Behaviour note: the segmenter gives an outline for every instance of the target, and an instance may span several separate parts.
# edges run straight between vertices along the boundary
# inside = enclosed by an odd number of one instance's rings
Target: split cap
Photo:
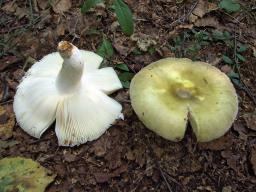
[[[98,69],[103,59],[103,58],[96,54],[90,51],[80,50],[72,44],[66,41],[63,41],[58,44],[58,52],[52,53],[44,57],[38,62],[33,65],[26,74],[17,89],[13,106],[17,121],[21,128],[33,137],[40,138],[46,129],[56,120],[55,130],[58,138],[59,145],[64,146],[70,146],[79,145],[83,143],[97,139],[113,124],[116,119],[122,117],[122,106],[107,95],[112,93],[122,88],[121,82],[118,78],[116,73],[113,68],[109,67]]]
[[[169,58],[160,60],[149,65],[136,74],[132,80],[130,88],[130,94],[132,106],[139,118],[148,128],[165,138],[174,141],[180,141],[184,136],[188,120],[199,142],[207,142],[222,136],[228,131],[236,117],[238,110],[238,101],[236,92],[228,77],[217,68],[203,62],[194,62],[188,59],[172,58]]]

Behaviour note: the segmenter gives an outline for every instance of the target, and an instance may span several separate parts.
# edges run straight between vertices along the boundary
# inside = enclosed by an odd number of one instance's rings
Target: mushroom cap
[[[199,142],[207,142],[222,136],[228,131],[236,117],[238,110],[238,101],[235,89],[227,76],[214,66],[203,62],[194,62],[189,59],[181,58],[166,58],[153,63],[147,66],[133,77],[130,87],[130,94],[132,106],[135,112],[146,127],[167,139],[174,141],[180,141],[184,136],[188,120]]]
[[[123,87],[118,77],[113,68],[109,67],[98,69],[103,59],[103,58],[92,52],[79,49],[73,45],[64,41],[60,43],[58,48],[61,53],[57,52],[47,55],[33,65],[22,80],[17,89],[14,101],[13,106],[17,121],[23,130],[33,137],[40,138],[47,128],[56,120],[55,130],[58,138],[59,145],[64,146],[73,146],[97,139],[112,125],[115,120],[122,117],[122,106],[116,101],[107,95]],[[61,84],[70,83],[78,73],[79,83],[75,88],[70,91],[63,92],[63,89],[59,89]],[[58,78],[63,70],[66,70],[62,79]],[[79,67],[84,66],[78,69],[73,67]],[[63,78],[66,82],[61,81]]]

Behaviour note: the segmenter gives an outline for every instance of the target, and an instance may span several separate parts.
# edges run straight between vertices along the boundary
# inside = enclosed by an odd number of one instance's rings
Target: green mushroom
[[[184,136],[188,121],[189,121],[194,132],[199,142],[207,142],[223,136],[229,129],[234,121],[238,112],[238,101],[236,92],[229,78],[217,68],[209,64],[202,62],[194,62],[189,59],[179,58],[166,58],[153,63],[147,66],[134,76],[131,83],[130,90],[130,94],[132,106],[135,112],[139,118],[145,125],[148,128],[164,138],[173,141],[180,141]]]

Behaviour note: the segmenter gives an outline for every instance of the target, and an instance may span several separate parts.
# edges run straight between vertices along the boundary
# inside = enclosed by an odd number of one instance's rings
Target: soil
[[[0,125],[9,122],[11,133],[1,140],[5,142],[4,146],[0,144],[0,158],[11,156],[19,156],[31,158],[57,175],[54,181],[47,188],[46,192],[65,191],[75,192],[86,191],[218,191],[228,192],[235,191],[252,192],[256,190],[256,116],[255,111],[256,79],[256,4],[254,0],[239,1],[241,5],[241,11],[230,14],[218,9],[206,12],[195,20],[202,22],[200,26],[189,19],[191,14],[197,15],[195,11],[201,1],[188,0],[178,4],[176,0],[126,0],[127,5],[131,8],[134,18],[135,33],[141,38],[147,37],[156,42],[153,52],[148,51],[137,54],[133,53],[137,46],[135,41],[123,34],[120,27],[116,25],[116,17],[112,10],[102,6],[98,6],[83,15],[80,10],[83,1],[76,0],[72,1],[62,0],[65,6],[49,5],[40,0],[28,1],[8,1],[1,1],[0,24],[1,43],[0,70],[0,87],[1,105],[6,109],[6,114],[0,116]],[[80,48],[96,52],[104,36],[111,42],[115,50],[114,56],[105,63],[111,67],[118,63],[124,63],[135,73],[148,64],[164,57],[178,55],[170,47],[174,38],[187,31],[191,31],[192,27],[198,30],[209,31],[213,29],[229,31],[235,43],[243,43],[249,47],[242,55],[247,59],[239,64],[240,82],[243,86],[235,85],[239,96],[239,112],[236,120],[231,128],[223,137],[208,143],[198,143],[189,128],[182,142],[172,142],[164,139],[149,130],[139,121],[130,104],[128,88],[111,95],[123,105],[124,121],[118,121],[102,136],[97,140],[73,148],[59,147],[53,124],[40,139],[35,139],[24,132],[18,125],[11,122],[13,118],[12,103],[16,88],[24,74],[34,60],[39,60],[45,55],[55,51],[57,43],[62,40],[68,40]],[[222,53],[233,54],[233,50],[224,43],[218,42],[211,42],[196,52],[196,59],[213,63],[226,72],[233,70],[237,73],[237,68],[227,66],[221,58]],[[184,45],[183,50],[194,41],[192,37]],[[205,18],[212,18],[216,23],[205,23]],[[217,5],[219,1],[210,1]]]

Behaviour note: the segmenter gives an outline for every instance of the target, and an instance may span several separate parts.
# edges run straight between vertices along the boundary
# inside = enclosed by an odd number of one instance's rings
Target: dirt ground
[[[50,5],[41,0],[17,1],[0,1],[1,8],[0,17],[0,92],[1,106],[5,108],[5,113],[0,115],[0,125],[11,126],[9,134],[1,138],[0,151],[0,158],[11,156],[19,156],[31,158],[50,170],[57,175],[55,179],[47,188],[46,192],[65,191],[75,192],[86,191],[195,191],[218,191],[227,192],[236,191],[243,192],[256,191],[256,64],[256,4],[254,0],[246,0],[240,1],[241,9],[234,13],[227,13],[217,7],[218,1],[211,1],[206,11],[201,1],[195,1],[189,0],[178,3],[174,0],[126,0],[127,5],[131,8],[134,18],[135,34],[149,45],[147,51],[139,50],[140,45],[138,40],[124,35],[117,24],[115,14],[109,9],[103,6],[98,6],[83,15],[80,9],[83,1],[77,1],[61,0],[63,5],[54,4]],[[226,73],[234,72],[240,76],[233,81],[239,96],[239,114],[231,129],[220,139],[207,143],[197,143],[189,127],[184,139],[177,143],[165,140],[144,127],[133,111],[130,104],[128,88],[111,95],[123,105],[124,121],[119,121],[97,140],[72,148],[58,146],[53,124],[40,140],[33,138],[24,132],[14,121],[14,116],[12,110],[12,103],[16,88],[21,78],[34,61],[56,50],[57,43],[62,40],[68,40],[81,49],[96,51],[102,41],[103,37],[108,38],[115,50],[113,57],[105,62],[106,65],[113,66],[118,63],[125,63],[133,74],[152,62],[165,57],[188,57],[192,59],[210,62]],[[214,30],[229,32],[230,39],[208,40],[206,44],[194,34],[200,32],[208,32],[207,37],[214,35]],[[237,60],[237,45],[247,45],[247,49],[241,53],[245,59]],[[235,65],[229,65],[222,59],[224,54],[235,60]],[[235,46],[229,46],[231,41]],[[194,46],[200,44],[200,47]]]

